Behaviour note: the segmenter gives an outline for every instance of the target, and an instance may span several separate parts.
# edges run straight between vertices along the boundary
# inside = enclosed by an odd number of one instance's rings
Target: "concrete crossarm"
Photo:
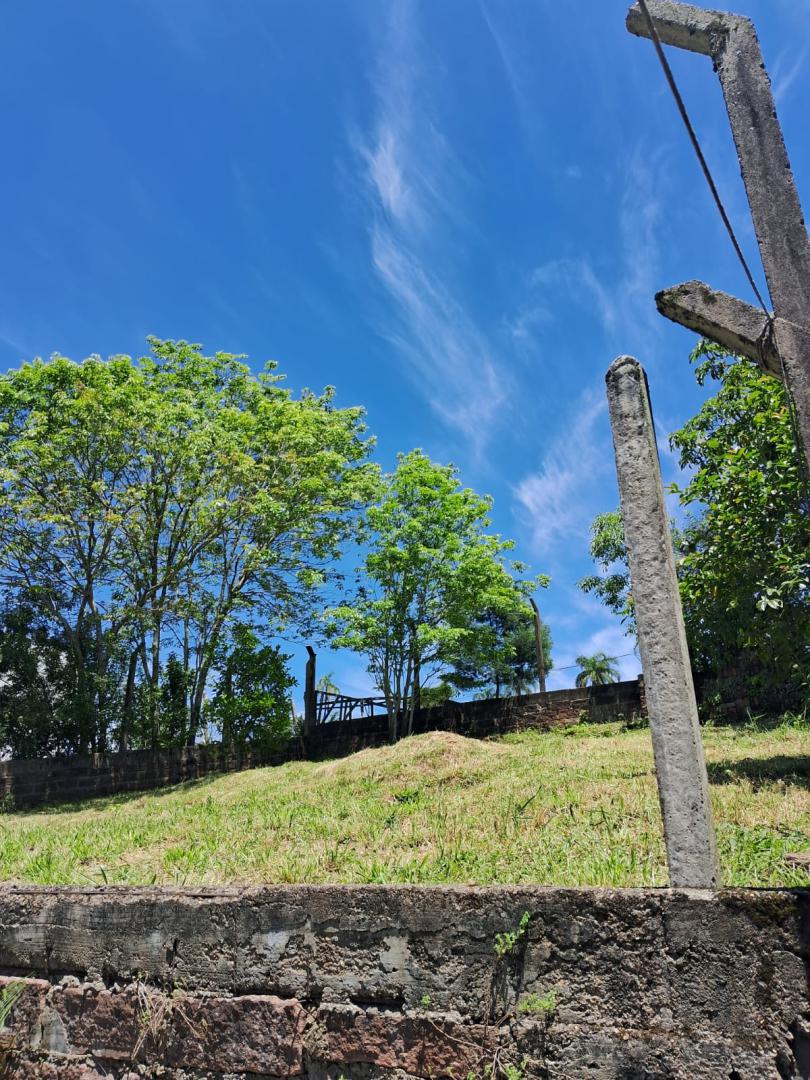
[[[655,297],[658,311],[667,318],[723,346],[736,354],[745,356],[757,362],[770,374],[782,379],[781,365],[772,335],[768,334],[767,318],[763,311],[724,292],[715,290],[702,282],[694,280],[660,291]]]
[[[730,31],[736,29],[754,33],[753,24],[747,18],[722,12],[708,10],[672,0],[649,0],[648,7],[653,18],[662,43],[712,57],[723,45],[723,40]],[[636,3],[631,7],[626,20],[627,29],[634,35],[649,38],[649,29],[641,7]]]

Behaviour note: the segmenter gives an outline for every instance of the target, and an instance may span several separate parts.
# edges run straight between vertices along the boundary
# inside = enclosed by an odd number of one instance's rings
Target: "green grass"
[[[292,882],[520,883],[620,886],[665,885],[667,880],[649,731],[625,731],[617,724],[540,734],[529,733],[480,742],[445,733],[430,734],[328,763],[301,762],[220,777],[141,795],[120,796],[34,812],[0,815],[0,879],[45,884],[175,884]],[[810,733],[805,723],[771,729],[705,729],[704,734],[725,884],[741,886],[808,885],[808,873],[785,860],[786,854],[810,851]]]

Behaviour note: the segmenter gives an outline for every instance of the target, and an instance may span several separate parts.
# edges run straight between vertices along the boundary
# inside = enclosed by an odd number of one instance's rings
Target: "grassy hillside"
[[[312,882],[527,883],[635,886],[667,883],[649,731],[624,732],[615,724],[546,734],[528,733],[482,743],[442,732],[411,738],[392,748],[364,751],[346,759],[325,763],[297,763],[205,780],[158,792],[109,798],[70,807],[0,816],[0,878],[19,882],[97,884]],[[810,736],[805,725],[771,730],[707,729],[704,734],[726,884],[740,885],[807,885],[808,875],[784,856],[810,850]]]

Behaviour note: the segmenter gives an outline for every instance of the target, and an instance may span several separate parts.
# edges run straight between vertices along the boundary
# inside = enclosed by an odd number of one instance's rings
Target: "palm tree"
[[[316,689],[320,691],[335,695],[340,695],[341,691],[334,681],[333,673],[329,672],[320,676],[316,684]]]
[[[618,681],[619,673],[613,662],[613,658],[601,651],[591,656],[580,656],[576,658],[576,663],[580,669],[576,677],[575,684],[578,689],[588,686],[606,685]]]

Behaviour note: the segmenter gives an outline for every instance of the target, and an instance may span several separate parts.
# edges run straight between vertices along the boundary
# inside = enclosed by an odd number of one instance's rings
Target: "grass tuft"
[[[197,884],[287,882],[438,883],[536,883],[573,886],[661,886],[667,877],[649,732],[615,725],[583,726],[542,735],[532,732],[486,741],[469,740],[451,733],[431,733],[327,763],[298,762],[203,780],[168,789],[0,817],[0,880],[41,884]],[[810,851],[810,738],[806,724],[789,723],[776,727],[710,728],[703,730],[725,884],[739,886],[807,886],[809,873],[795,856]]]

